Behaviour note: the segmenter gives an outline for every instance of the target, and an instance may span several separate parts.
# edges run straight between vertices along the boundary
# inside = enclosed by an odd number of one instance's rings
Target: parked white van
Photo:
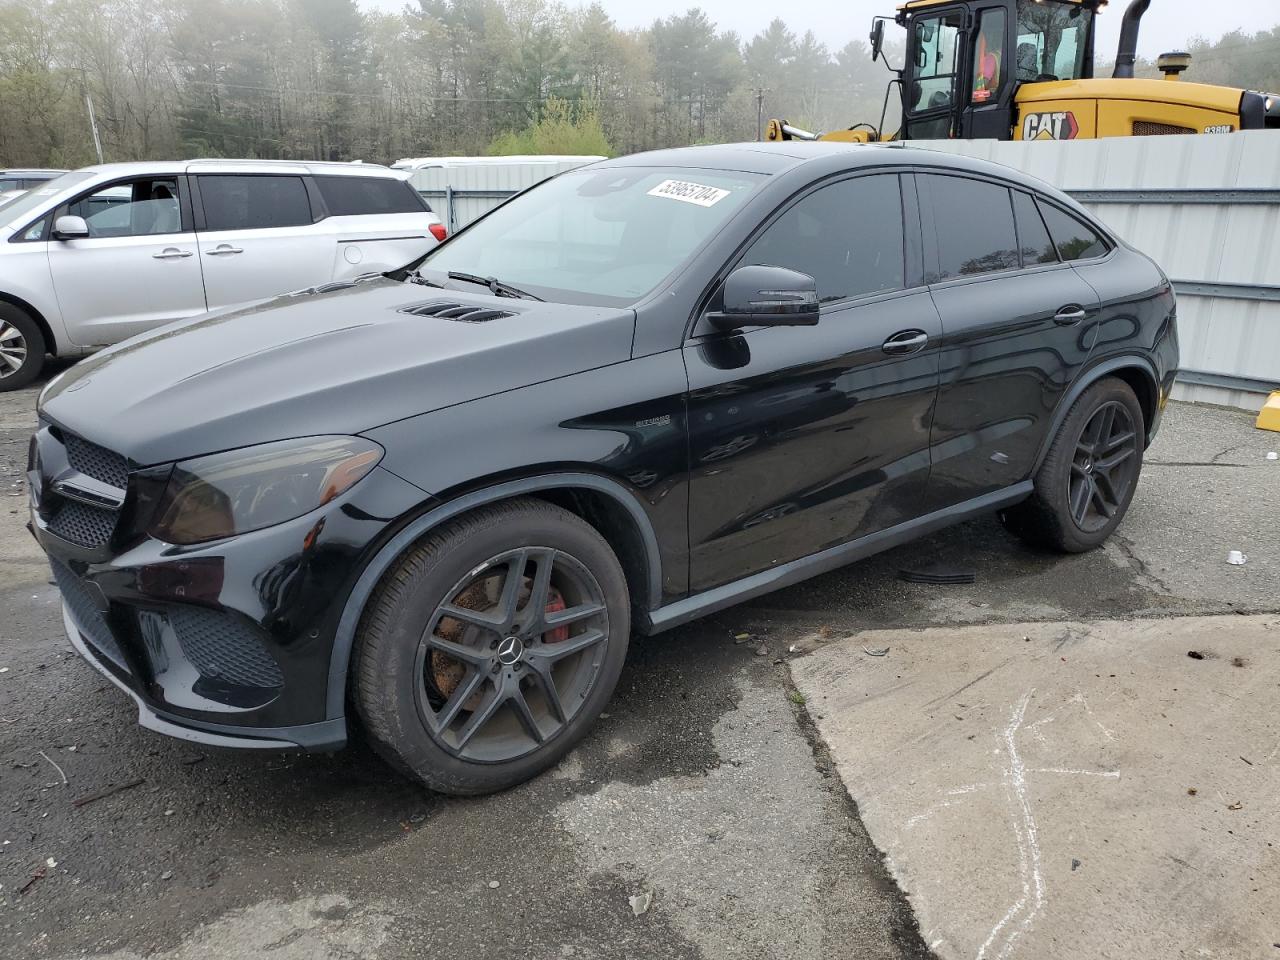
[[[77,356],[165,323],[218,308],[246,303],[333,281],[396,268],[422,255],[446,236],[442,223],[401,172],[377,165],[272,161],[197,160],[178,162],[109,164],[71,172],[34,188],[0,208],[0,392],[26,385],[39,373],[47,354]]]

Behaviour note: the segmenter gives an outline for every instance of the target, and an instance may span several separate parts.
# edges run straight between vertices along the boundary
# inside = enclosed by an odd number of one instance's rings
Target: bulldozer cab
[[[902,125],[895,134],[885,130],[884,112],[877,127],[864,123],[825,133],[811,133],[779,119],[769,120],[767,140],[818,139],[842,141],[972,139],[1072,140],[1104,137],[1229,133],[1242,130],[1280,129],[1280,95],[1181,80],[1192,59],[1183,52],[1161,54],[1156,65],[1165,79],[1134,78],[1140,21],[1153,0],[1131,0],[1123,14],[1114,69],[1109,78],[1094,77],[1095,19],[1107,0],[907,0],[892,19],[906,31],[905,64],[889,65],[882,48],[886,17],[873,19],[871,42],[873,59],[884,59],[894,75],[885,98],[886,109],[895,87],[901,97]]]
[[[911,0],[898,10],[896,21],[907,30],[906,60],[901,75],[903,139],[1007,139],[1014,120],[1014,93],[1019,84],[1085,79],[1093,77],[1094,22],[1098,0]]]

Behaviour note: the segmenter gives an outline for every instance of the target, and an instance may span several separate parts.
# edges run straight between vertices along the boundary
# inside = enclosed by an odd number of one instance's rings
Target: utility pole
[[[757,133],[756,141],[762,141],[763,137],[763,131],[762,127],[763,121],[763,102],[765,91],[764,87],[757,87],[756,92]]]
[[[101,165],[104,161],[102,148],[91,97],[86,90],[85,97],[98,163]]]

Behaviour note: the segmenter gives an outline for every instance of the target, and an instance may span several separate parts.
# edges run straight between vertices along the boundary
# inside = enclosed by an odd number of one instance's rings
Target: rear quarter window
[[[1109,249],[1107,241],[1095,230],[1082,221],[1051,204],[1040,201],[1039,206],[1050,234],[1063,260],[1074,261],[1096,258],[1105,255]]]
[[[411,213],[426,213],[429,209],[416,192],[406,181],[396,179],[352,176],[316,176],[315,181],[329,213],[336,216]]]
[[[1059,259],[1054,244],[1032,197],[1016,189],[1013,193],[1017,226],[1024,266],[1039,264],[1057,263]]]

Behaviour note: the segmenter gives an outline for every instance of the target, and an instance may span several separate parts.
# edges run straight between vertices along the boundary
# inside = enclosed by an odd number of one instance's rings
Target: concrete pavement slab
[[[1269,614],[1124,621],[1054,622],[875,631],[824,644],[791,664],[794,680],[868,829],[916,912],[924,938],[940,957],[1001,960],[1222,958],[1232,960],[1280,956],[1280,619]]]

